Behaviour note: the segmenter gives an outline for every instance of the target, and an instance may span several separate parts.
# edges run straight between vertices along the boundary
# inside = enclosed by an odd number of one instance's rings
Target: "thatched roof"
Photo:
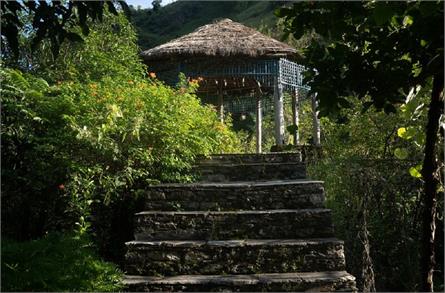
[[[228,19],[224,19],[213,23],[205,25],[200,27],[191,33],[166,43],[142,52],[141,55],[146,61],[178,57],[211,56],[234,57],[294,57],[296,54],[296,50],[288,45],[265,35],[253,29]]]

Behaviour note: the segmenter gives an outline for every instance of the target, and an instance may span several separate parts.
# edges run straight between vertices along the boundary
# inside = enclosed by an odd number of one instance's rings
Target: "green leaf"
[[[403,160],[407,158],[408,156],[408,151],[404,148],[397,148],[394,150],[394,154],[398,159]]]
[[[418,178],[422,178],[422,176],[421,172],[422,166],[420,165],[418,165],[414,167],[411,167],[409,170],[410,175],[413,177]]]
[[[406,28],[407,27],[412,25],[414,21],[413,22],[413,17],[409,15],[406,15],[403,20],[403,24]]]
[[[402,127],[400,128],[399,128],[397,132],[398,136],[404,139],[408,140],[414,137],[416,133],[416,129],[412,127],[406,127],[408,128]]]
[[[402,127],[398,129],[397,133],[399,137],[403,137],[404,136],[406,132],[406,128],[404,127]]]

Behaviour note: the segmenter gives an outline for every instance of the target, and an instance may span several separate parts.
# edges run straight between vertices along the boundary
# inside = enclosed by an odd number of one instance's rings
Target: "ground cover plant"
[[[23,242],[19,242],[2,238],[2,291],[89,291],[114,292],[122,290],[121,278],[123,274],[114,264],[105,262],[98,256],[94,249],[94,245],[86,234],[69,234],[51,233],[40,239]]]

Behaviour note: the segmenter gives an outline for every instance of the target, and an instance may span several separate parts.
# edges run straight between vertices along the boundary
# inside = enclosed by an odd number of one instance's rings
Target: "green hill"
[[[138,32],[138,41],[141,49],[145,50],[191,32],[198,27],[211,22],[216,19],[223,18],[229,18],[233,20],[258,29],[262,31],[273,29],[277,20],[273,13],[273,11],[284,3],[277,1],[251,1],[247,2],[243,1],[178,1],[160,8],[156,11],[150,9],[132,10],[132,21]]]

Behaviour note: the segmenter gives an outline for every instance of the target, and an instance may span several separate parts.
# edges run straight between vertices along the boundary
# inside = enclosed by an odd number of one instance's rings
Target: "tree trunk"
[[[434,243],[435,233],[435,224],[437,201],[437,190],[438,180],[434,174],[437,170],[436,155],[436,146],[440,115],[443,113],[443,96],[444,78],[443,74],[438,74],[434,76],[431,100],[429,107],[427,124],[426,129],[426,139],[424,153],[424,158],[422,170],[422,174],[424,181],[424,199],[422,223],[422,235],[420,267],[421,281],[420,291],[429,292],[433,292],[433,274],[435,263]]]

